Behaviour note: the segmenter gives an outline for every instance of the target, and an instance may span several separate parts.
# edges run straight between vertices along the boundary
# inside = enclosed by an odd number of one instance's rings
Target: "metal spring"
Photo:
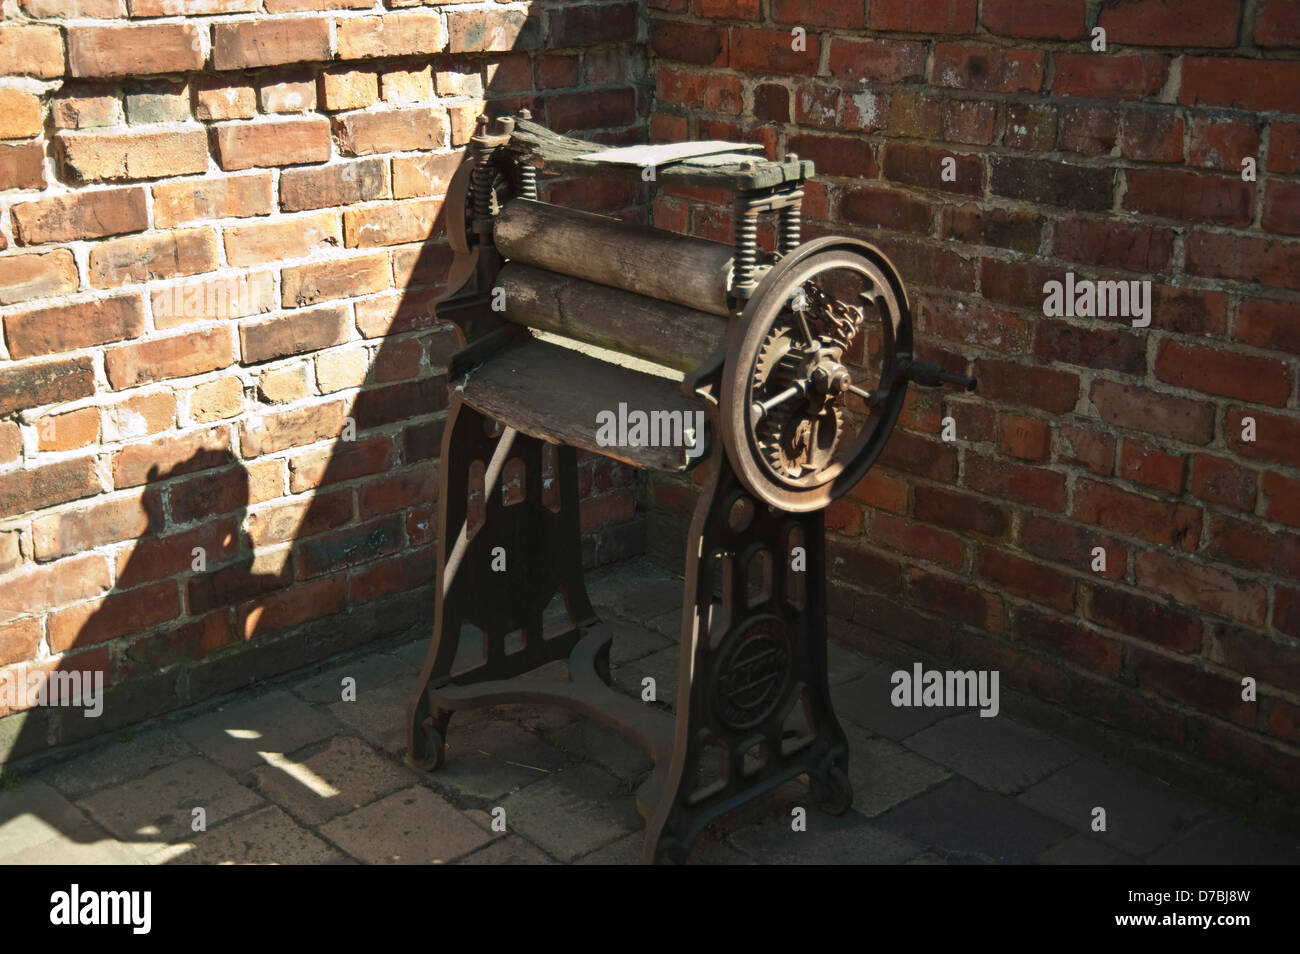
[[[528,163],[520,163],[520,194],[523,198],[532,199],[538,199],[536,167]]]
[[[484,154],[479,157],[478,163],[474,169],[472,185],[474,214],[477,219],[488,219],[493,211],[491,207],[493,192],[492,188],[495,177],[495,171],[490,164],[491,152],[486,150]]]
[[[734,287],[747,298],[747,293],[754,285],[754,272],[758,263],[758,229],[757,212],[745,209],[738,209],[735,218],[735,272]]]
[[[782,254],[788,254],[800,245],[802,234],[802,221],[801,206],[797,204],[780,209],[780,222],[779,249]]]

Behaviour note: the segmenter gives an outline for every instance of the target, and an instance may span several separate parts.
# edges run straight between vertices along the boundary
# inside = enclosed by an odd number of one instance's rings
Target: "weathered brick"
[[[1189,443],[1202,445],[1210,443],[1214,433],[1214,409],[1212,405],[1184,398],[1161,394],[1146,389],[1097,378],[1092,384],[1090,398],[1103,420],[1112,425],[1164,436]]]
[[[257,323],[242,325],[239,330],[241,345],[241,363],[246,365],[314,351],[344,343],[348,340],[349,327],[348,312],[343,306],[319,309]]]
[[[273,277],[271,272],[242,272],[235,275],[177,283],[151,292],[151,311],[156,329],[164,330],[199,321],[229,321],[273,310],[276,306]]]
[[[8,519],[28,512],[41,510],[63,503],[97,494],[101,489],[95,458],[89,456],[57,462],[41,467],[12,471],[0,475],[0,519]]]
[[[453,176],[463,160],[463,151],[438,155],[398,156],[392,159],[392,182],[393,198],[397,199],[433,195],[445,194]]]
[[[0,139],[6,140],[27,138],[40,135],[43,129],[43,110],[40,98],[35,94],[15,89],[0,89]]]
[[[337,23],[339,58],[346,60],[355,60],[394,56],[426,55],[441,52],[447,40],[443,34],[441,17],[437,13],[410,12],[341,20]],[[509,21],[509,17],[501,17],[502,28]],[[454,21],[454,16],[449,14],[448,21]]]
[[[1069,262],[1108,268],[1117,268],[1150,275],[1168,272],[1171,265],[1175,235],[1173,229],[1079,216],[1062,219],[1054,225],[1053,250],[1057,257]]]
[[[349,67],[336,67],[323,72],[320,77],[320,99],[325,110],[342,110],[361,109],[374,104],[378,99],[379,94],[378,75],[374,70],[360,69]]]
[[[919,33],[958,34],[975,32],[977,0],[948,0],[920,5],[910,0],[875,0],[870,6],[868,26],[873,29]]]
[[[992,46],[945,42],[937,44],[934,50],[933,83],[939,87],[1006,92],[1037,92],[1043,84],[1046,58],[1042,51],[1013,49]]]
[[[1281,350],[1300,355],[1300,304],[1289,302],[1252,298],[1241,302],[1239,307],[1233,335],[1235,339],[1262,348]]]
[[[1300,243],[1288,243],[1258,238],[1196,231],[1190,234],[1186,241],[1186,268],[1189,274],[1249,282],[1257,282],[1300,291]]]
[[[838,79],[865,84],[869,82],[888,84],[920,81],[924,79],[926,63],[926,47],[918,42],[878,39],[853,39],[836,37],[831,40],[828,64],[832,75]],[[799,69],[792,69],[788,72],[807,72]],[[786,34],[786,47],[789,48],[789,36]]]
[[[330,124],[323,118],[310,119],[229,124],[217,127],[215,135],[215,147],[218,163],[228,172],[254,167],[292,165],[327,161],[331,154]]]
[[[1125,209],[1189,221],[1204,221],[1232,225],[1247,225],[1253,216],[1254,188],[1237,177],[1208,176],[1175,170],[1153,169],[1131,169],[1126,172],[1127,186],[1125,197]]]
[[[218,266],[216,234],[205,227],[110,240],[93,247],[89,257],[88,277],[91,285],[98,287],[115,287],[126,283],[189,275],[213,270]]]
[[[0,257],[0,304],[6,305],[37,298],[53,297],[75,291],[78,286],[77,268],[71,252],[64,248],[42,254],[25,254]]]
[[[242,382],[234,376],[221,378],[200,385],[189,393],[189,419],[196,423],[209,423],[234,417],[244,410],[244,396]]]
[[[258,12],[260,5],[258,0],[127,0],[131,17],[195,16],[211,14],[250,12]]]
[[[976,361],[975,372],[981,393],[994,400],[1034,407],[1051,412],[1062,413],[1074,407],[1078,397],[1079,379],[1077,375],[1048,368],[1025,365],[1000,359],[981,358]]]
[[[281,274],[282,305],[287,308],[314,304],[325,300],[370,294],[388,289],[392,284],[391,262],[386,252],[302,265],[284,269]]]
[[[311,500],[272,505],[250,512],[247,519],[247,529],[252,545],[259,548],[303,538],[346,524],[352,519],[354,510],[351,490],[346,490],[315,495]]]
[[[99,94],[75,95],[62,92],[51,97],[51,113],[55,127],[77,129],[119,125],[124,122],[124,114],[120,98],[116,95]]]
[[[1089,588],[1086,613],[1088,618],[1101,625],[1144,641],[1183,653],[1196,653],[1201,643],[1201,625],[1198,617],[1134,593],[1111,587],[1095,586]]]
[[[1163,381],[1181,387],[1258,403],[1282,406],[1286,403],[1291,388],[1289,364],[1266,357],[1224,351],[1220,348],[1201,347],[1169,339],[1162,344],[1155,363],[1156,376]]]
[[[27,567],[7,576],[4,588],[0,589],[0,621],[8,622],[16,617],[41,614],[53,609],[100,595],[110,588],[107,560],[100,554],[85,554],[40,567]]]
[[[451,53],[498,52],[536,49],[540,38],[540,17],[535,13],[530,15],[518,10],[472,10],[454,9],[447,12],[447,51]]]
[[[51,647],[57,653],[76,647],[97,644],[149,628],[175,618],[181,613],[178,587],[173,583],[160,583],[140,591],[113,594],[100,601],[80,605],[52,614],[47,622]]]
[[[38,441],[38,451],[63,452],[81,448],[98,442],[100,435],[100,416],[98,408],[91,407],[45,417],[36,422]]]
[[[68,60],[70,75],[77,77],[114,77],[186,72],[201,69],[205,63],[200,41],[201,29],[198,25],[186,23],[158,23],[149,25],[72,26],[68,28]]]
[[[325,18],[296,18],[248,20],[215,24],[212,29],[212,65],[215,70],[237,70],[304,62],[321,62],[330,59],[329,21]]]
[[[200,374],[230,366],[233,360],[233,348],[228,328],[217,328],[208,330],[146,341],[109,349],[105,356],[106,372],[111,386],[118,390],[150,382]]]
[[[1300,8],[1291,0],[1262,0],[1256,8],[1254,26],[1252,37],[1256,45],[1264,47],[1300,48]]]
[[[224,229],[223,236],[227,260],[231,265],[242,266],[302,257],[329,246],[340,246],[342,240],[338,213],[325,212]]]
[[[115,488],[138,486],[156,480],[160,474],[172,477],[220,466],[230,460],[230,433],[228,427],[216,427],[180,436],[169,435],[150,441],[128,445],[112,456],[112,468]]]
[[[380,75],[383,100],[398,106],[427,101],[433,98],[433,81],[431,67],[427,65],[420,69],[388,70]]]
[[[225,76],[209,76],[198,79],[195,88],[195,116],[200,120],[225,120],[254,118],[257,111],[255,92],[251,83],[244,79]]]
[[[1266,611],[1266,589],[1259,583],[1238,578],[1201,562],[1178,558],[1155,551],[1137,554],[1135,561],[1136,577],[1139,586],[1150,592],[1163,594],[1181,603],[1257,626],[1263,624]]]
[[[93,360],[89,355],[76,358],[24,364],[18,367],[6,367],[0,370],[0,415],[8,415],[16,411],[43,405],[67,402],[90,396],[95,392]]]
[[[290,403],[307,397],[312,393],[306,377],[306,364],[292,367],[264,371],[258,379],[258,396],[265,404],[279,404]]]
[[[979,156],[957,154],[947,149],[894,143],[887,143],[882,150],[881,162],[885,178],[917,187],[952,193],[979,194],[983,191],[983,164]],[[953,179],[944,178],[945,160],[952,160]]]
[[[1237,42],[1240,0],[1181,0],[1175,3],[1164,0],[1141,0],[1104,7],[1099,12],[1098,25],[1107,31],[1107,42],[1142,46],[1235,47]]]
[[[1205,105],[1231,107],[1258,111],[1275,110],[1290,113],[1300,112],[1300,62],[1293,61],[1232,58],[1188,57],[1183,64],[1179,102],[1186,105]]]
[[[344,154],[356,156],[386,152],[435,149],[447,143],[447,125],[441,114],[429,109],[402,109],[377,112],[359,112],[343,114],[334,117],[334,128]]]
[[[1277,461],[1293,468],[1300,467],[1300,420],[1258,410],[1233,407],[1226,411],[1224,421],[1224,435],[1227,446],[1233,453],[1245,457]],[[1243,439],[1245,417],[1250,417],[1255,423],[1254,440]]]
[[[1002,36],[1064,40],[1084,38],[1087,9],[1087,0],[985,0],[981,12],[981,22],[990,33]]]
[[[297,71],[287,75],[276,75],[263,78],[257,88],[262,111],[269,114],[292,113],[314,110],[317,104],[317,78],[311,73],[303,71]]]
[[[732,27],[728,44],[724,44],[723,49],[727,54],[727,63],[732,69],[766,74],[781,73],[812,75],[817,72],[820,53],[820,37],[814,33],[806,35],[805,49],[793,50],[790,31]],[[688,47],[693,52],[707,49],[704,36],[700,36]],[[846,47],[839,61],[841,69],[848,67],[850,50]],[[887,40],[883,45],[873,48],[878,53],[895,44]],[[719,65],[715,62],[700,65]],[[687,62],[698,62],[692,57]],[[879,67],[888,71],[889,66]],[[916,45],[907,43],[908,48]]]
[[[121,441],[155,434],[173,427],[176,419],[176,397],[168,390],[149,394],[136,394],[106,408],[104,435],[104,441]]]
[[[346,577],[340,574],[296,586],[283,592],[260,597],[253,601],[240,605],[237,612],[238,633],[247,641],[261,634],[289,627],[342,610],[346,597]]]
[[[1182,118],[1165,112],[1129,110],[1124,114],[1123,129],[1119,141],[1121,154],[1126,158],[1155,162],[1180,162],[1183,156],[1186,125]]]
[[[1077,584],[1075,578],[1038,562],[1024,559],[1006,552],[983,546],[977,552],[977,572],[983,578],[1016,595],[1065,611],[1073,609]]]
[[[326,449],[310,451],[290,459],[290,489],[293,494],[314,488],[388,471],[394,466],[396,455],[392,438],[386,435],[376,435]]]
[[[44,189],[47,183],[44,166],[44,148],[38,140],[30,143],[18,144],[0,144],[0,191],[12,189]]]
[[[273,210],[271,173],[254,173],[246,175],[158,184],[153,186],[154,218],[156,227],[165,228],[201,220],[248,217],[268,214]]]
[[[425,241],[430,238],[442,207],[442,200],[416,200],[343,211],[344,244],[351,248],[371,248],[404,243]]]
[[[1055,71],[1050,90],[1057,96],[1135,100],[1154,96],[1162,89],[1168,76],[1169,59],[1158,55],[1148,55],[1077,53],[1061,53],[1054,58]]]
[[[1290,235],[1300,235],[1300,184],[1293,182],[1274,181],[1268,183],[1261,225],[1268,231]]]
[[[10,208],[19,244],[31,245],[99,238],[144,230],[148,225],[145,191],[142,187],[92,191],[52,197],[15,205]]]
[[[1230,459],[1197,454],[1194,459],[1191,491],[1201,499],[1246,511],[1253,511],[1255,503],[1257,482],[1255,473]]]
[[[60,28],[54,25],[9,23],[0,25],[0,75],[13,76],[33,76],[46,79],[58,78],[64,74],[64,44]]]
[[[1072,516],[1081,522],[1104,527],[1116,532],[1145,539],[1155,543],[1190,551],[1196,549],[1201,531],[1203,512],[1194,506],[1154,499],[1089,480],[1080,479],[1076,483]]]
[[[352,162],[336,163],[317,168],[284,170],[280,179],[280,206],[286,211],[298,211],[348,205],[387,197],[389,191],[386,159],[373,158]]]
[[[1113,169],[1078,166],[1054,160],[1005,156],[994,156],[989,158],[990,176],[990,189],[992,193],[1033,202],[1091,211],[1107,210],[1111,207],[1114,184]]]
[[[143,302],[138,295],[122,295],[71,305],[55,305],[7,315],[4,319],[5,334],[11,357],[19,359],[74,350],[136,337],[144,332]]]
[[[241,448],[246,457],[272,453],[292,447],[314,443],[322,440],[339,438],[344,422],[344,404],[338,401],[262,415],[261,420],[245,421],[242,428]]]

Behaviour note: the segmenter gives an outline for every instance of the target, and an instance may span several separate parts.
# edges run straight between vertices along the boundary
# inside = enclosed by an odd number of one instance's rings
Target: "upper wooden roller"
[[[574,210],[518,197],[506,203],[494,220],[494,245],[503,256],[517,262],[718,315],[730,315],[727,294],[734,250],[728,245],[628,224],[606,216]]]

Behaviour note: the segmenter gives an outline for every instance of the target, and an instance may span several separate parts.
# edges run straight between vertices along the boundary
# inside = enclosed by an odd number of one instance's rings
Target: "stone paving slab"
[[[215,830],[198,835],[191,843],[181,846],[185,850],[171,855],[166,863],[188,865],[225,863],[248,864],[324,864],[341,863],[347,860],[344,854],[294,822],[292,818],[276,806],[268,806],[233,820]]]
[[[1145,856],[1189,827],[1191,822],[1213,810],[1210,803],[1186,794],[1152,778],[1111,766],[1091,758],[1082,758],[1045,778],[1019,796],[1018,801],[1089,836],[1092,842],[1103,844],[1128,855]],[[1105,810],[1106,831],[1093,831],[1093,810],[1099,807]]]
[[[503,803],[509,830],[518,831],[553,857],[568,862],[599,848],[640,827],[640,818],[636,811],[633,797],[627,793],[626,784],[589,762],[565,770],[509,796]]]
[[[853,722],[875,734],[898,741],[913,735],[939,721],[954,716],[954,710],[937,708],[903,708],[892,706],[890,699],[893,688],[891,677],[898,667],[879,660],[869,660],[864,673],[860,678],[832,686],[831,696],[838,716]]]
[[[1077,759],[1079,754],[1073,747],[1040,730],[1032,728],[1006,716],[985,717],[973,712],[946,719],[904,740],[903,744],[917,753],[962,775],[984,788],[1004,794],[1014,794]]]
[[[998,863],[1027,863],[1069,834],[1068,828],[1013,801],[979,788],[966,779],[955,778],[883,814],[876,820],[881,827],[899,834],[947,858],[965,855],[971,860]]]
[[[295,819],[310,825],[319,825],[406,786],[416,780],[412,770],[380,754],[359,738],[335,735],[324,749],[306,757],[283,758],[253,770],[253,784],[264,797],[290,813]]]
[[[406,641],[385,643],[72,750],[13,782],[9,772],[0,783],[0,864],[50,863],[97,864],[303,863],[626,864],[638,860],[645,833],[633,796],[651,764],[640,749],[612,730],[559,707],[504,705],[455,713],[448,735],[447,762],[436,773],[419,773],[404,765],[406,707],[428,648],[429,632],[412,632]],[[890,701],[895,664],[831,643],[827,657],[836,711],[849,740],[854,809],[837,819],[816,810],[807,781],[795,779],[729,813],[706,828],[687,862],[694,864],[811,863],[959,864],[1001,862],[1055,864],[1300,863],[1300,842],[1131,770],[1118,768],[1012,719],[937,708],[895,708]],[[675,703],[682,582],[640,560],[591,575],[592,599],[616,635],[611,654],[616,685],[639,699],[641,677],[655,676],[661,710]],[[1091,832],[1091,807],[1107,807],[1108,832]],[[567,665],[557,661],[534,677],[566,680]],[[807,831],[791,830],[791,808],[807,808]],[[194,807],[206,809],[207,831],[191,830]],[[505,809],[505,832],[493,830],[493,809]],[[356,681],[356,701],[343,699],[343,679]]]
[[[423,785],[416,785],[385,797],[367,806],[335,819],[320,827],[319,832],[354,858],[370,864],[427,864],[451,861],[491,841],[494,835]]]
[[[335,731],[335,724],[322,713],[284,689],[279,688],[224,707],[215,709],[177,726],[177,733],[198,751],[223,767],[233,771],[247,771],[265,763],[263,752],[285,754],[328,737]]]
[[[206,759],[191,756],[161,768],[143,777],[81,798],[77,803],[98,823],[138,852],[151,854],[160,847],[188,839],[193,831],[194,809],[202,807],[206,825],[210,829],[224,820],[263,803],[263,799],[251,789],[242,785],[230,774]]]
[[[1264,826],[1220,812],[1216,812],[1146,858],[1148,864],[1192,864],[1293,865],[1300,864],[1300,839],[1281,834]]]

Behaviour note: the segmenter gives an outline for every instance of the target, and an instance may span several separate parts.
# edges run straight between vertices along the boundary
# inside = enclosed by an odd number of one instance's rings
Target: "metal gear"
[[[779,476],[797,478],[820,468],[833,457],[843,432],[844,416],[838,402],[821,398],[809,385],[807,360],[812,349],[800,346],[803,330],[794,310],[788,309],[784,320],[773,324],[762,344],[753,371],[753,394],[770,398],[797,384],[806,396],[801,400],[787,401],[772,407],[757,426],[756,434],[761,452],[768,466]],[[859,331],[861,315],[841,314],[836,304],[811,281],[804,284],[805,296],[798,304],[812,306],[804,309],[804,315],[813,317],[809,327],[818,349],[845,349]]]

